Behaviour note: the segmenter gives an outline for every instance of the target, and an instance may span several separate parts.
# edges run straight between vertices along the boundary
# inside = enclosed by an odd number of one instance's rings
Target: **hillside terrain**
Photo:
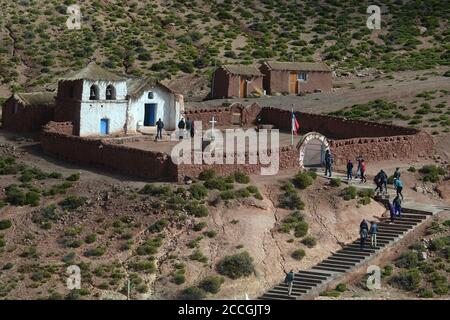
[[[369,30],[366,26],[368,1],[319,1],[267,0],[224,1],[202,0],[127,1],[111,0],[80,1],[70,0],[60,1],[26,0],[12,1],[2,0],[0,20],[0,96],[5,97],[12,91],[20,90],[53,89],[57,77],[71,69],[77,69],[94,59],[108,69],[133,76],[149,76],[170,82],[180,91],[189,96],[206,96],[209,90],[209,79],[214,68],[223,63],[254,63],[269,59],[308,61],[324,60],[335,70],[337,76],[368,70],[389,72],[393,71],[426,69],[449,64],[449,29],[448,20],[450,5],[448,1],[401,1],[395,0],[383,1],[381,30]],[[80,3],[82,18],[80,30],[69,30],[66,25],[68,17],[67,6]]]

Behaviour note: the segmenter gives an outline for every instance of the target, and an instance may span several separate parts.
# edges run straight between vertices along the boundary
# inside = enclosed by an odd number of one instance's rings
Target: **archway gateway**
[[[321,166],[324,160],[325,151],[330,149],[330,144],[327,138],[323,135],[319,133],[315,132],[310,132],[302,137],[301,141],[297,144],[297,148],[299,151],[299,162],[301,168]]]

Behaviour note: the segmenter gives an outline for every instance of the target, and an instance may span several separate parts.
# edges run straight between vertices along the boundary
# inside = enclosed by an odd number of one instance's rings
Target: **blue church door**
[[[100,122],[100,134],[103,135],[108,135],[109,133],[109,119],[101,119]]]
[[[152,103],[153,104],[145,104],[144,124],[144,126],[155,126],[156,120],[156,104]]]

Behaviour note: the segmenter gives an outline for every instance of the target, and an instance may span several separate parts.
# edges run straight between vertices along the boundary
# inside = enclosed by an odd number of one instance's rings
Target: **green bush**
[[[190,255],[190,259],[196,261],[203,262],[201,263],[205,263],[209,260],[208,259],[199,249],[197,249]]]
[[[340,187],[341,185],[341,179],[339,178],[332,178],[330,181],[330,185],[333,187]]]
[[[237,171],[237,172],[234,173],[234,178],[237,183],[246,184],[247,184],[251,181],[250,180],[249,176],[243,173]]]
[[[220,191],[230,190],[233,189],[233,184],[227,183],[223,177],[216,177],[218,178],[213,178],[205,181],[204,184],[205,187],[209,189],[216,189]]]
[[[304,250],[302,249],[298,249],[294,251],[291,255],[292,258],[296,260],[300,260],[303,259],[306,254]]]
[[[412,166],[408,168],[408,171],[413,173],[416,172],[416,168]]]
[[[357,194],[357,192],[356,187],[352,186],[347,186],[343,191],[342,195],[344,200],[348,200],[355,199]]]
[[[315,246],[316,246],[317,242],[317,241],[314,237],[310,236],[306,237],[300,242],[302,243],[308,247],[311,248]]]
[[[430,279],[432,284],[434,293],[440,295],[445,295],[448,293],[449,289],[449,284],[445,275],[442,275],[437,272],[433,272],[431,275]]]
[[[185,275],[180,273],[176,273],[173,275],[172,282],[178,285],[180,285],[184,283],[185,283]]]
[[[209,276],[205,278],[199,283],[198,287],[202,289],[206,292],[213,293],[211,294],[216,294],[220,291],[220,287],[224,281],[225,280],[223,277],[215,276]]]
[[[235,198],[235,192],[232,190],[225,190],[227,191],[222,191],[220,194],[220,198],[223,200],[231,200]]]
[[[86,243],[91,244],[95,242],[97,238],[96,234],[90,234],[86,236],[85,241]]]
[[[68,196],[63,200],[59,202],[59,204],[63,209],[67,210],[72,211],[82,206],[87,202],[87,198],[86,197],[74,196]]]
[[[203,289],[196,287],[189,287],[185,289],[181,292],[180,299],[185,300],[201,300],[205,298],[206,297],[206,293]]]
[[[214,230],[208,230],[210,231],[205,231],[203,234],[209,238],[214,238],[217,234],[218,233]]]
[[[434,165],[426,165],[419,169],[419,171],[423,176],[423,181],[427,182],[428,181],[434,183],[438,182],[440,180],[440,176],[444,175],[446,174],[446,170],[442,167],[438,167]]]
[[[200,231],[206,227],[208,225],[204,222],[200,222],[196,224],[195,224],[193,228],[194,231]]]
[[[40,194],[36,192],[32,191],[28,192],[27,192],[25,196],[25,203],[32,206],[38,206],[40,201]]]
[[[204,199],[208,194],[208,189],[204,186],[200,184],[193,184],[189,189],[190,192],[193,198],[200,200]]]
[[[339,292],[343,292],[347,291],[347,287],[345,283],[341,283],[337,285],[335,289],[335,290]]]
[[[7,186],[5,190],[6,197],[6,201],[12,205],[14,205],[21,206],[26,204],[26,197],[25,193],[21,190],[20,190],[18,186],[14,184]]]
[[[11,227],[12,225],[11,220],[7,219],[3,220],[0,220],[0,230],[5,230]]]
[[[418,296],[421,298],[433,298],[433,292],[425,288],[420,288],[418,292]]]
[[[392,277],[390,283],[396,285],[405,290],[410,291],[416,290],[419,286],[421,279],[420,272],[416,269],[411,269],[413,270],[401,271],[399,274]]]
[[[313,183],[313,179],[309,173],[307,172],[298,172],[294,177],[292,181],[295,187],[299,188],[300,189],[305,189]]]
[[[247,185],[247,189],[251,194],[255,194],[259,193],[259,191],[257,187],[252,185],[248,186]]]
[[[80,173],[75,173],[66,178],[67,181],[72,181],[70,182],[78,181],[80,178]]]
[[[447,237],[443,237],[437,238],[432,240],[430,244],[430,250],[435,251],[439,251],[443,249],[445,247],[449,245],[450,245],[450,238],[448,235]]]
[[[153,238],[147,240],[141,245],[137,247],[136,252],[137,254],[142,256],[147,255],[153,255],[157,253],[158,252],[158,248],[162,245],[163,240],[163,236],[155,236],[157,237]]]
[[[301,221],[297,223],[295,227],[294,232],[295,237],[299,238],[304,236],[307,234],[309,226],[308,226],[307,222],[303,221]]]
[[[139,192],[139,193],[154,196],[169,196],[173,193],[171,188],[169,187],[171,186],[157,186],[150,184],[146,184]]]
[[[235,193],[236,197],[241,198],[247,198],[251,196],[251,194],[247,188],[241,188],[243,189],[236,190]]]
[[[358,203],[363,205],[367,205],[370,204],[371,200],[371,198],[366,196],[364,197],[360,199],[359,199]]]
[[[156,267],[154,259],[150,259],[148,260],[140,260],[134,261],[130,263],[129,264],[130,269],[136,272],[144,272],[150,274],[155,273],[156,271]]]
[[[153,233],[157,233],[161,232],[168,226],[169,222],[167,219],[161,219],[157,221],[149,227],[149,231]]]
[[[418,252],[409,250],[410,251],[403,252],[400,257],[396,260],[395,265],[400,268],[404,268],[411,269],[418,267],[419,263],[419,259]]]
[[[359,190],[358,193],[358,197],[364,198],[365,197],[373,198],[375,194],[374,190],[372,189],[362,189],[364,190]]]
[[[287,191],[280,195],[279,198],[279,202],[278,207],[293,210],[303,210],[305,206],[304,202],[302,201],[297,192],[297,191],[293,190],[295,191]]]
[[[84,254],[85,254],[86,257],[90,257],[94,256],[97,257],[101,256],[106,252],[106,248],[101,246],[98,246],[98,247],[87,249]]]
[[[245,251],[240,253],[228,256],[226,256],[218,263],[217,268],[218,272],[222,275],[227,276],[232,279],[237,279],[243,277],[247,277],[254,273],[255,271],[253,263],[253,258]]]
[[[211,179],[215,178],[216,174],[216,172],[212,169],[208,169],[203,171],[199,174],[199,179],[205,181],[211,180]]]
[[[196,217],[206,217],[208,214],[208,210],[206,207],[206,206],[193,202],[192,202],[185,206],[185,208],[186,212],[190,215],[192,215]]]
[[[393,266],[391,265],[386,265],[383,270],[382,273],[382,277],[388,277],[392,275],[393,271]]]

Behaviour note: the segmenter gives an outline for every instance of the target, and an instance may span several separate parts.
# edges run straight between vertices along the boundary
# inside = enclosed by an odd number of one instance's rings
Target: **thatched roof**
[[[262,76],[262,73],[258,70],[256,66],[250,65],[223,65],[222,68],[229,73],[235,75],[239,75],[258,76]]]
[[[80,70],[72,72],[65,76],[59,79],[65,81],[85,80],[98,81],[122,81],[127,79],[122,76],[117,75],[99,66],[94,62],[90,62],[86,67]]]
[[[54,107],[55,105],[55,101],[56,93],[54,92],[32,92],[30,93],[15,93],[13,96],[14,100],[15,99],[23,105],[26,106],[43,106]]]
[[[331,70],[325,63],[307,62],[285,62],[267,61],[266,64],[271,70],[282,71],[314,71],[331,72]]]
[[[139,97],[144,91],[146,91],[150,90],[156,86],[159,86],[163,88],[171,93],[175,93],[173,90],[159,82],[153,79],[149,78],[132,78],[127,80],[127,86],[128,96],[135,98]]]

